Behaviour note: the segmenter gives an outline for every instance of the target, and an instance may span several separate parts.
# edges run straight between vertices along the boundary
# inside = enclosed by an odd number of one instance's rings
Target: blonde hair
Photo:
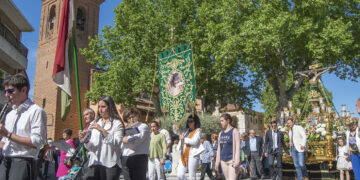
[[[206,133],[202,133],[201,135],[201,139],[206,139],[207,136]]]

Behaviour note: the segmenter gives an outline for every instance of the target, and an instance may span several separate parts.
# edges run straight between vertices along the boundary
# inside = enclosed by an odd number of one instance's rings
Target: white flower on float
[[[333,134],[332,138],[335,139],[337,138],[337,135],[335,134]]]
[[[321,124],[321,126],[322,128],[326,128],[326,124]]]
[[[323,136],[327,135],[326,134],[326,131],[322,131],[321,134]]]

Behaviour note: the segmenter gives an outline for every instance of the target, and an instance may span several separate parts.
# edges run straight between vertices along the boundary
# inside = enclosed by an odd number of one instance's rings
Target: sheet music
[[[66,157],[70,157],[75,153],[75,149],[71,146],[64,140],[62,139],[63,140],[56,141],[49,144],[52,147],[56,147],[61,150],[65,152],[67,152]]]

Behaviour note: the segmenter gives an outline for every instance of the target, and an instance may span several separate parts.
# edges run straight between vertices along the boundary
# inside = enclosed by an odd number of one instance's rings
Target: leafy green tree
[[[95,74],[95,82],[91,90],[86,96],[93,101],[105,93],[111,95],[117,103],[126,104],[134,104],[134,97],[138,97],[142,93],[152,94],[153,90],[152,80],[154,75],[155,65],[155,54],[171,47],[169,28],[175,27],[174,35],[175,39],[174,45],[193,40],[193,51],[195,62],[197,96],[204,96],[206,107],[211,110],[217,99],[221,104],[234,103],[240,106],[251,107],[251,103],[257,98],[264,83],[268,82],[274,92],[277,104],[276,111],[281,110],[304,84],[305,78],[301,76],[295,76],[296,72],[307,70],[309,66],[315,63],[320,63],[324,66],[339,66],[335,73],[339,78],[356,80],[360,72],[360,63],[359,59],[360,45],[359,0],[259,0],[222,0],[218,1],[208,0],[124,0],[115,10],[114,27],[104,27],[101,35],[91,40],[88,49],[83,49],[82,54],[87,57],[88,61],[106,72]],[[161,114],[159,106],[159,94],[156,87],[152,99],[157,110],[156,114]],[[291,77],[291,84],[286,84]],[[155,88],[159,83],[155,81]]]
[[[195,1],[191,0],[139,0],[135,1],[125,0],[115,9],[114,27],[107,26],[102,30],[102,34],[95,38],[90,40],[89,48],[81,50],[82,55],[86,56],[88,62],[95,65],[104,72],[94,74],[94,83],[91,91],[87,93],[87,98],[94,101],[104,94],[112,95],[116,103],[128,105],[134,104],[134,97],[139,97],[142,93],[153,94],[152,99],[155,105],[157,116],[162,114],[159,104],[159,95],[158,88],[153,88],[153,81],[156,62],[156,54],[172,47],[169,29],[174,26],[174,46],[192,40],[195,67],[197,96],[204,96],[206,109],[213,109],[217,99],[223,104],[230,103],[236,103],[237,105],[250,107],[253,99],[261,92],[255,86],[261,82],[244,83],[247,79],[246,74],[248,73],[245,66],[241,64],[239,58],[234,56],[233,51],[239,51],[228,46],[232,40],[228,38],[232,31],[228,31],[224,26],[235,26],[239,20],[234,17],[223,16],[227,10],[220,7],[232,5],[225,1],[221,3],[210,0]],[[158,87],[157,75],[154,87]]]
[[[239,11],[239,14],[245,19],[239,28],[238,32],[233,34],[232,39],[237,42],[239,52],[238,56],[242,58],[242,62],[247,65],[252,73],[260,79],[265,78],[267,83],[265,87],[265,93],[271,89],[274,93],[274,95],[265,100],[272,103],[264,103],[272,112],[280,110],[287,105],[287,101],[291,100],[294,96],[304,85],[304,81],[308,81],[302,76],[295,76],[296,72],[307,70],[309,66],[316,63],[320,63],[324,66],[338,66],[335,74],[342,79],[346,79],[356,80],[360,72],[360,63],[359,59],[360,45],[359,0],[342,0],[338,1],[324,0],[319,0],[315,1],[311,0],[274,0],[270,1],[262,0],[256,1],[248,1],[242,5],[246,7],[244,11]],[[238,7],[231,7],[237,10]]]

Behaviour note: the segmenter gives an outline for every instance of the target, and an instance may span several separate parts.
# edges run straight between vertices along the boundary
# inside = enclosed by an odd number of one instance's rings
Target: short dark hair
[[[289,120],[293,122],[295,121],[291,118],[289,118],[285,121],[289,121]]]
[[[271,124],[276,124],[277,126],[277,121],[271,121],[270,125]]]
[[[68,129],[64,129],[63,133],[67,134],[70,138],[72,135],[72,130],[67,128]]]
[[[23,75],[19,73],[18,74],[7,76],[3,82],[3,86],[9,86],[9,85],[13,86],[18,90],[20,91],[23,87],[25,87],[27,88],[27,92],[26,93],[28,94],[30,86],[28,78]]]

